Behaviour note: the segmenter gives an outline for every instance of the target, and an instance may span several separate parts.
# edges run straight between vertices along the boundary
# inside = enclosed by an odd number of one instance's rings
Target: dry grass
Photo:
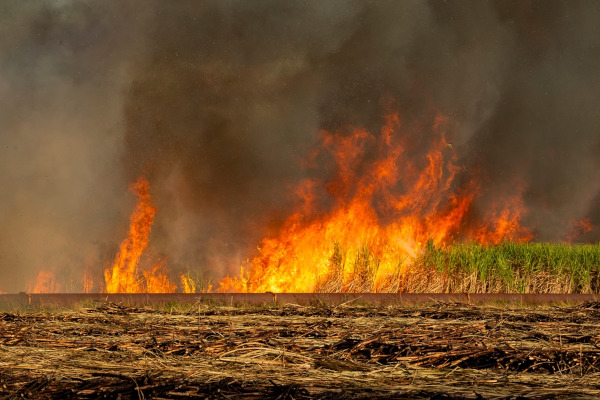
[[[236,397],[281,399],[370,398],[431,398],[438,392],[455,399],[479,398],[494,399],[520,395],[549,398],[576,398],[580,395],[600,396],[600,313],[594,303],[583,307],[494,308],[446,304],[377,308],[346,305],[305,307],[292,305],[272,308],[239,308],[196,306],[165,311],[106,305],[75,310],[23,311],[0,314],[0,396],[27,397],[34,387],[32,398],[65,398],[65,392],[79,398],[175,398],[215,396],[219,393]]]

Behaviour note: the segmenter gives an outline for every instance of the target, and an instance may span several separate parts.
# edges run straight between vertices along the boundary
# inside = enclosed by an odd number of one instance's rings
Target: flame
[[[183,274],[180,275],[180,280],[183,290],[184,293],[196,293],[196,283],[189,275]]]
[[[523,202],[521,197],[522,187],[518,185],[517,187],[518,194],[512,196],[505,200],[503,205],[495,203],[490,206],[490,210],[485,215],[483,224],[479,227],[474,235],[477,242],[483,244],[498,244],[502,241],[525,242],[530,241],[534,236],[526,229],[520,226],[520,222],[524,208]]]
[[[92,293],[92,290],[94,286],[94,283],[91,271],[89,267],[87,267],[84,272],[83,279],[83,293]]]
[[[147,293],[171,293],[175,292],[176,286],[169,281],[166,273],[166,269],[164,265],[165,260],[163,260],[153,267],[151,271],[143,271],[143,275],[145,279],[146,289]]]
[[[38,274],[34,283],[28,293],[56,293],[60,291],[60,285],[56,281],[55,275],[51,272],[46,270],[41,270]]]
[[[173,292],[176,288],[167,279],[163,260],[150,271],[144,271],[140,274],[138,266],[141,255],[148,245],[151,228],[157,208],[152,205],[149,190],[150,186],[148,181],[141,176],[130,186],[130,190],[138,197],[138,201],[130,219],[129,235],[121,244],[112,268],[104,270],[106,289],[106,293],[130,293],[153,292]]]
[[[180,278],[181,286],[184,293],[209,293],[212,291],[213,287],[210,276],[209,274],[196,274],[192,277],[189,271],[186,273],[181,273]]]
[[[594,228],[590,218],[579,219],[571,220],[569,224],[570,228],[569,232],[566,236],[566,242],[571,243],[575,242],[578,240],[584,235],[589,232],[591,232]]]
[[[504,240],[529,240],[532,235],[518,224],[523,211],[519,192],[506,203],[495,206],[482,218],[473,217],[472,204],[479,195],[476,173],[469,180],[458,182],[456,178],[461,171],[454,148],[445,138],[445,129],[449,122],[444,116],[436,116],[429,127],[402,122],[398,114],[389,114],[377,137],[364,129],[353,129],[349,134],[321,132],[321,147],[310,156],[309,165],[322,153],[334,160],[335,172],[328,180],[310,179],[300,182],[295,192],[300,201],[296,210],[287,219],[277,237],[265,237],[258,248],[259,254],[241,268],[239,277],[227,277],[220,282],[219,291],[263,292],[310,292],[323,289],[322,284],[335,284],[334,291],[390,291],[392,282],[411,270],[411,260],[420,253],[428,242],[440,247],[456,240],[471,240],[486,244],[497,243]],[[416,134],[413,129],[425,130]]]
[[[143,292],[142,284],[137,267],[140,257],[147,246],[152,223],[157,209],[151,203],[151,198],[149,192],[149,182],[144,178],[140,177],[137,181],[130,186],[130,190],[139,198],[134,211],[130,219],[129,236],[121,243],[119,251],[113,264],[112,269],[105,270],[106,293],[136,293]]]

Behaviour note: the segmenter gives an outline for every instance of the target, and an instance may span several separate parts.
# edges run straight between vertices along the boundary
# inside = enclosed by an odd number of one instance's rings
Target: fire
[[[60,291],[60,285],[56,281],[55,275],[51,272],[46,270],[41,270],[38,274],[34,283],[29,291],[31,293],[56,293]]]
[[[138,269],[139,260],[149,241],[149,236],[154,217],[157,211],[156,207],[152,205],[149,191],[150,185],[146,178],[141,177],[130,186],[130,190],[138,197],[138,201],[130,219],[129,236],[121,243],[120,248],[112,267],[104,271],[106,288],[106,293],[129,293],[152,292],[173,292],[176,288],[168,280],[164,269],[163,262],[156,266],[150,271],[143,271],[142,275]]]
[[[594,227],[589,218],[582,218],[584,219],[572,220],[570,222],[570,228],[569,232],[566,236],[566,242],[571,243],[575,242],[587,233],[593,231]]]
[[[522,188],[519,187],[518,194],[511,197],[507,200],[505,200],[504,205],[496,204],[492,204],[482,224],[474,235],[477,242],[483,244],[498,244],[502,241],[524,242],[533,239],[533,235],[526,229],[520,226],[520,220],[522,212],[524,208],[521,195]]]
[[[181,273],[180,278],[181,286],[184,293],[211,293],[213,286],[210,282],[211,280],[209,275],[199,275],[195,274],[193,278],[189,271],[186,273]]]
[[[164,266],[164,260],[158,264],[153,267],[151,271],[143,271],[143,275],[145,279],[146,287],[146,291],[150,293],[171,293],[175,292],[176,286],[169,281],[166,273],[166,269]]]
[[[265,237],[258,248],[260,254],[242,266],[239,277],[222,279],[219,290],[249,292],[312,292],[316,290],[341,291],[393,291],[393,283],[411,270],[411,261],[430,242],[439,247],[457,240],[471,240],[486,244],[498,243],[503,240],[530,240],[532,235],[519,225],[523,207],[518,192],[508,203],[492,207],[490,212],[482,217],[473,216],[473,202],[479,197],[476,173],[469,179],[458,182],[457,176],[461,171],[453,146],[446,140],[445,129],[449,122],[443,117],[437,116],[428,127],[402,122],[398,114],[390,114],[377,136],[364,129],[353,129],[349,134],[321,132],[321,146],[308,161],[310,165],[320,155],[334,160],[334,173],[327,179],[309,179],[300,183],[296,190],[299,201],[296,211],[289,216],[277,237]]]
[[[92,292],[94,285],[92,274],[89,267],[84,271],[83,280],[83,292],[86,293],[92,293]]]
[[[183,290],[184,293],[196,293],[196,284],[194,280],[188,275],[190,274],[181,274],[180,276],[180,280]]]

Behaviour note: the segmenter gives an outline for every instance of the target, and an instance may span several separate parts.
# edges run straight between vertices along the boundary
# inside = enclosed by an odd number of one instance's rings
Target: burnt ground
[[[557,399],[600,398],[600,307],[597,302],[571,306],[517,306],[513,305],[475,306],[460,304],[436,303],[384,307],[350,304],[301,306],[297,305],[228,307],[202,304],[173,306],[156,309],[103,304],[57,309],[21,309],[0,311],[0,399],[236,399]]]

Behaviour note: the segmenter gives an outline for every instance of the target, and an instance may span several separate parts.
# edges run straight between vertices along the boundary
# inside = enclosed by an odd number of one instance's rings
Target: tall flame
[[[265,292],[310,292],[322,289],[322,283],[336,283],[335,291],[354,291],[359,290],[388,291],[393,280],[410,269],[410,261],[430,242],[437,246],[449,243],[459,238],[487,244],[507,240],[530,240],[531,234],[519,225],[522,206],[518,192],[509,203],[493,207],[489,213],[478,220],[471,215],[473,201],[478,195],[478,185],[475,177],[465,182],[456,182],[456,176],[461,171],[453,147],[445,138],[446,119],[438,116],[428,129],[428,135],[434,139],[427,143],[425,135],[406,134],[410,127],[403,127],[398,114],[390,114],[377,137],[363,129],[355,129],[348,134],[321,132],[322,148],[335,161],[335,174],[326,181],[315,179],[303,181],[296,191],[301,201],[295,213],[289,216],[277,237],[264,237],[259,248],[259,255],[243,266],[238,277],[221,280],[220,291]]]
[[[147,247],[152,224],[157,210],[151,203],[151,198],[149,192],[149,183],[145,178],[141,177],[128,188],[139,198],[134,211],[130,218],[129,234],[127,238],[122,241],[120,248],[112,267],[104,271],[106,288],[106,293],[137,293],[145,291],[143,286],[141,277],[138,270],[138,263],[143,252]]]

